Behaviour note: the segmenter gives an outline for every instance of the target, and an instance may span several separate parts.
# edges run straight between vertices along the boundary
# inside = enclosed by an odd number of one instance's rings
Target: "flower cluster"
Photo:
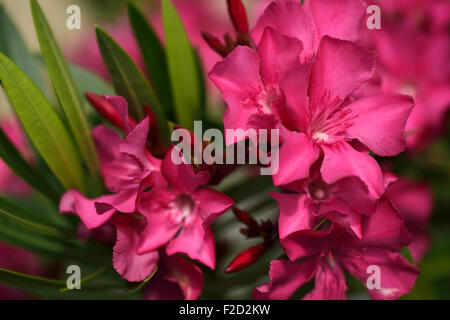
[[[302,285],[315,277],[315,286],[305,299],[344,299],[346,288],[344,269],[365,283],[370,275],[367,268],[375,264],[380,270],[380,285],[369,290],[370,297],[377,299],[395,299],[411,290],[418,275],[419,270],[400,254],[400,250],[412,242],[402,216],[389,198],[395,178],[388,173],[383,174],[382,169],[369,152],[384,157],[397,155],[405,149],[405,127],[414,104],[410,96],[393,93],[371,92],[366,94],[358,89],[374,77],[376,54],[359,44],[361,25],[367,6],[363,1],[349,0],[343,1],[315,0],[302,5],[297,1],[274,1],[266,9],[251,32],[251,45],[238,46],[211,70],[210,77],[221,91],[227,104],[224,120],[225,128],[248,130],[252,128],[275,128],[281,131],[280,169],[273,177],[273,183],[283,191],[271,194],[280,207],[279,230],[280,243],[290,260],[274,260],[270,266],[270,282],[255,289],[254,297],[260,299],[287,299]]]

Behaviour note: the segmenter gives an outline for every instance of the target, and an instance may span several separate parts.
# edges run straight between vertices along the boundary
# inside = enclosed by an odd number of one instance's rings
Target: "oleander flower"
[[[382,1],[370,1],[380,6],[382,13],[382,28],[378,30],[364,30],[366,44],[377,50],[380,75],[380,90],[387,92],[394,92],[407,94],[413,96],[416,104],[408,120],[406,128],[408,150],[413,152],[420,151],[442,132],[446,116],[450,107],[450,63],[448,58],[450,54],[450,43],[448,39],[448,23],[450,19],[450,5],[448,1],[434,0],[426,1],[407,0],[394,2]]]
[[[149,129],[149,121],[148,116],[133,128],[128,119],[127,105],[125,99],[118,96],[110,97],[106,97],[118,111],[123,118],[123,123],[127,124],[125,128],[126,136],[123,140],[117,132],[102,125],[95,128],[92,132],[100,158],[102,175],[108,190],[111,194],[104,195],[96,199],[88,199],[76,190],[70,190],[65,193],[60,202],[60,213],[76,213],[88,229],[98,228],[108,221],[117,211],[125,213],[135,213],[142,191],[150,186],[152,182],[152,173],[160,170],[160,160],[152,156],[147,149],[147,140]]]
[[[308,178],[294,182],[283,187],[290,192],[284,193],[271,192],[271,195],[278,203],[280,210],[280,215],[278,220],[279,228],[279,236],[282,239],[297,231],[304,230],[310,230],[322,220],[326,218],[340,224],[348,232],[360,238],[362,237],[362,222],[365,216],[370,215],[373,211],[376,202],[369,195],[368,190],[364,183],[357,177],[345,177],[331,184],[327,184],[320,175],[320,161],[314,165]]]
[[[365,183],[371,196],[378,199],[384,192],[382,172],[376,161],[368,154],[369,150],[381,156],[394,156],[403,151],[405,146],[405,124],[413,106],[412,97],[396,94],[373,94],[355,100],[352,94],[359,86],[372,77],[375,61],[374,53],[349,41],[337,40],[327,36],[322,39],[314,62],[300,65],[288,72],[281,82],[280,87],[286,98],[290,121],[285,121],[280,131],[282,144],[280,148],[280,170],[273,176],[274,184],[281,185],[308,177],[311,165],[323,154],[323,161],[320,172],[325,182],[329,184],[348,176],[355,176]]]
[[[161,174],[155,174],[153,187],[142,195],[142,199],[139,210],[145,218],[147,223],[137,252],[145,252],[157,249],[167,244],[166,250],[167,254],[183,253],[213,269],[215,265],[215,251],[213,233],[208,225],[233,205],[233,200],[227,196],[213,189],[203,187],[210,180],[210,174],[206,171],[195,172],[193,166],[187,163],[175,164],[171,158],[172,148],[166,155],[161,166]]]
[[[345,299],[347,287],[345,281],[344,269],[366,285],[368,279],[371,274],[368,270],[369,266],[378,266],[380,273],[380,288],[367,288],[371,299],[397,299],[411,290],[417,278],[419,270],[405,259],[398,251],[410,242],[410,238],[404,227],[402,218],[386,198],[381,201],[372,215],[364,216],[362,224],[363,239],[359,239],[349,234],[338,224],[334,223],[326,229],[299,231],[280,241],[290,261],[276,260],[272,261],[270,269],[270,282],[256,288],[252,296],[257,299],[287,299],[301,286],[315,278],[315,287],[303,299]]]

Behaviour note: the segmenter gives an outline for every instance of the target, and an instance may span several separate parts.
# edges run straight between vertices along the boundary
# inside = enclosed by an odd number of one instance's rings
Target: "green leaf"
[[[35,276],[30,275],[9,270],[0,268],[0,282],[1,282],[17,286],[25,289],[29,287],[52,290],[58,291],[61,287],[66,285],[66,281],[62,280],[58,280]]]
[[[44,95],[23,71],[7,57],[0,52],[0,80],[25,130],[36,148],[50,168],[66,189],[76,188],[83,191],[85,187],[83,180],[83,172],[76,148],[70,136],[56,112]]]
[[[149,74],[153,84],[164,106],[166,112],[166,116],[170,118],[173,116],[173,107],[171,87],[169,78],[165,52],[163,47],[157,35],[147,21],[144,15],[138,7],[133,1],[128,1],[128,13],[131,25],[140,48]]]
[[[415,264],[415,262],[410,251],[409,247],[403,247],[401,250],[400,254],[405,258],[412,264]]]
[[[166,42],[166,53],[172,90],[174,97],[176,120],[180,125],[188,129],[193,130],[193,121],[199,118],[201,105],[201,89],[199,86],[196,57],[193,49],[190,44],[182,23],[174,7],[169,0],[163,0],[162,5],[163,22]]]
[[[162,106],[159,100],[148,81],[130,57],[117,43],[108,33],[98,26],[96,26],[96,32],[98,44],[104,61],[113,80],[114,86],[118,94],[126,98],[128,103],[131,115],[138,120],[144,118],[143,105],[149,105],[157,118],[159,128],[161,133],[167,143],[169,142],[169,132],[166,118],[163,111]]]
[[[2,52],[18,65],[40,88],[41,90],[45,89],[40,71],[34,58],[27,48],[25,43],[19,32],[3,7],[0,3],[0,52]]]
[[[47,180],[40,172],[28,164],[8,138],[0,127],[0,158],[8,165],[11,170],[19,176],[32,187],[43,194],[47,196],[58,203],[60,194]]]
[[[112,87],[106,82],[93,73],[79,66],[73,65],[69,65],[70,68],[76,83],[81,92],[86,92],[88,91],[100,95],[113,95],[114,91]]]
[[[99,177],[100,168],[96,150],[92,139],[88,122],[82,105],[82,101],[79,93],[76,87],[71,73],[67,63],[64,58],[45,17],[37,1],[35,0],[30,0],[32,15],[43,58],[45,62],[57,97],[79,149],[92,176]]]
[[[18,212],[20,211],[14,212],[10,210],[5,210],[4,205],[6,201],[6,206],[12,205],[4,199],[0,197],[0,215],[9,220],[27,229],[43,235],[46,235],[59,238],[65,238],[69,235],[67,233],[65,234],[57,228],[29,220],[29,217],[24,217]]]

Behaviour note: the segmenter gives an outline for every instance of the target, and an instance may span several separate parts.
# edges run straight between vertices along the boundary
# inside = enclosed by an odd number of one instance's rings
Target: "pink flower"
[[[450,106],[450,63],[448,58],[450,54],[450,43],[448,39],[448,21],[450,21],[450,5],[448,1],[434,0],[427,1],[404,0],[395,2],[381,1],[374,2],[381,7],[382,15],[382,28],[378,30],[365,30],[366,42],[378,51],[381,80],[380,89],[386,92],[395,92],[407,94],[413,96],[416,106],[413,110],[406,126],[407,136],[407,146],[410,151],[419,151],[440,133],[445,123],[445,115]]]
[[[141,192],[152,184],[152,173],[160,171],[160,161],[149,153],[146,146],[149,129],[149,121],[146,117],[133,129],[130,124],[126,132],[126,136],[123,140],[116,132],[102,125],[97,127],[92,131],[99,155],[101,164],[101,171],[107,188],[112,194],[104,195],[96,199],[88,199],[76,190],[70,190],[64,194],[60,202],[60,213],[74,213],[78,215],[88,229],[96,229],[108,221],[116,211],[127,213],[134,213],[140,200]],[[126,101],[121,97],[106,97],[124,118],[123,123],[129,124]]]
[[[409,242],[409,236],[405,230],[400,216],[387,199],[382,199],[372,215],[363,217],[363,240],[350,236],[339,224],[333,224],[326,230],[307,230],[299,231],[282,240],[281,243],[291,261],[276,260],[271,262],[270,275],[270,282],[255,289],[253,296],[257,299],[287,299],[302,285],[315,278],[315,288],[303,298],[306,299],[344,299],[347,288],[343,271],[345,269],[354,276],[365,284],[372,272],[368,272],[368,266],[377,266],[380,271],[380,288],[368,288],[368,293],[372,299],[396,299],[410,291],[415,283],[419,271],[397,252]]]
[[[200,268],[185,259],[175,255],[169,257],[164,251],[164,249],[151,251],[139,254],[138,248],[146,223],[145,219],[139,219],[131,215],[121,214],[113,217],[112,221],[116,228],[117,236],[116,242],[113,251],[113,264],[115,269],[124,279],[134,282],[142,281],[146,279],[154,273],[153,277],[149,282],[145,290],[144,295],[144,299],[185,299],[189,300],[198,298],[201,292],[203,285],[203,275]]]
[[[192,166],[184,163],[177,165],[172,162],[171,151],[169,151],[163,161],[160,174],[155,175],[155,183],[151,190],[143,195],[139,210],[147,220],[147,224],[137,252],[145,252],[157,249],[167,244],[166,250],[167,254],[184,253],[192,259],[197,260],[214,270],[215,264],[215,258],[214,239],[209,224],[234,204],[232,199],[212,189],[203,187],[210,179],[209,173],[205,171],[195,172]]]
[[[274,126],[276,119],[280,119],[280,114],[284,112],[284,100],[279,87],[279,82],[287,71],[299,64],[299,55],[303,49],[300,41],[294,38],[284,36],[274,29],[270,27],[265,30],[256,52],[249,47],[239,46],[221,62],[217,63],[210,73],[210,77],[220,90],[228,106],[223,119],[225,129],[241,129],[245,130],[260,122],[271,122]],[[245,139],[243,133],[236,141],[226,141],[227,145]]]
[[[302,6],[300,1],[286,0],[278,0],[271,3],[260,17],[251,34],[255,44],[259,43],[266,28],[271,27],[275,29],[285,36],[294,37],[302,42],[304,49],[301,55],[303,62],[312,58],[316,52],[322,37],[327,36],[343,40],[355,41],[359,38],[361,25],[364,17],[367,6],[363,1],[357,0],[321,0],[307,1]]]
[[[350,233],[360,238],[362,237],[362,222],[364,217],[372,213],[374,208],[375,203],[368,193],[368,189],[362,181],[356,177],[349,177],[343,178],[331,184],[325,183],[320,175],[319,165],[315,165],[311,170],[311,174],[309,178],[289,184],[284,188],[297,193],[271,193],[272,197],[277,201],[280,209],[279,224],[279,236],[282,239],[297,231],[304,230],[310,230],[325,218],[340,224]]]
[[[280,86],[287,100],[287,107],[292,125],[281,129],[280,169],[273,178],[276,185],[285,184],[308,177],[311,165],[323,154],[324,158],[320,172],[325,182],[329,184],[348,176],[358,177],[367,185],[370,194],[375,198],[381,197],[384,190],[382,174],[379,165],[368,153],[368,149],[381,156],[393,156],[403,151],[405,143],[404,130],[407,119],[413,106],[413,100],[408,96],[393,94],[377,94],[366,96],[355,101],[351,94],[363,83],[372,77],[375,61],[374,53],[351,42],[334,39],[327,37],[322,38],[315,61],[295,67],[282,79]]]
[[[412,241],[409,247],[414,261],[419,262],[423,259],[430,246],[430,238],[428,232],[431,214],[434,200],[432,192],[430,188],[427,184],[414,182],[403,178],[391,184],[386,191],[386,195],[397,209],[404,219],[406,228],[411,235]]]

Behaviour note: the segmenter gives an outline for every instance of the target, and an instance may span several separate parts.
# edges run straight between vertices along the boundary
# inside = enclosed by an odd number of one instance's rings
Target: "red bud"
[[[245,36],[249,34],[249,28],[247,16],[245,8],[241,0],[227,0],[228,8],[229,13],[235,29],[237,33],[243,36]]]
[[[209,47],[219,54],[223,57],[225,57],[227,54],[227,50],[219,39],[205,31],[201,31],[201,34],[206,43],[210,46]]]
[[[103,118],[121,130],[126,130],[122,118],[118,112],[111,103],[102,97],[93,93],[87,92],[86,91],[85,95],[88,100],[91,104],[98,112]],[[128,117],[128,122],[134,127],[136,126],[136,122],[130,117]]]
[[[236,272],[241,270],[251,265],[260,258],[265,251],[266,247],[263,243],[258,245],[254,246],[243,251],[239,254],[236,257],[228,266],[225,271],[227,274]]]
[[[239,221],[249,226],[256,226],[257,224],[256,220],[254,220],[252,216],[248,213],[236,207],[234,207],[232,208],[233,212]]]

